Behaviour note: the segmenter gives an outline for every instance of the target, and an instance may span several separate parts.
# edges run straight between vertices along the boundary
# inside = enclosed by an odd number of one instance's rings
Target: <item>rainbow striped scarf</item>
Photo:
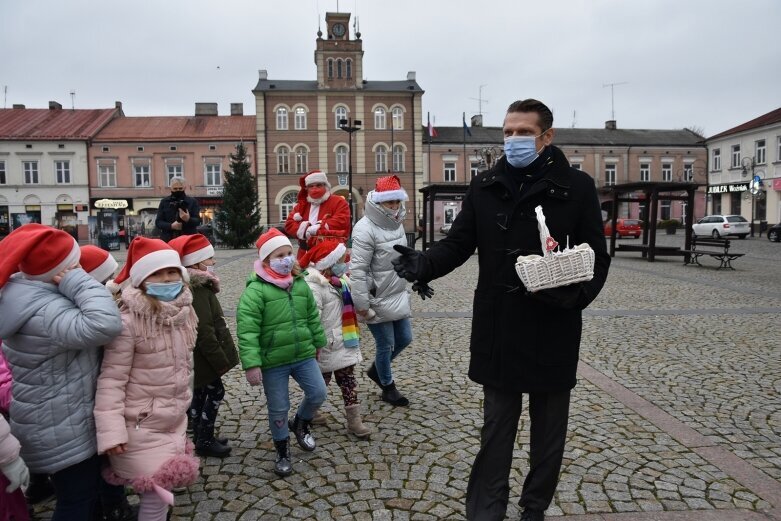
[[[344,346],[347,348],[357,348],[359,344],[359,337],[356,314],[353,305],[351,294],[349,290],[348,281],[346,277],[339,278],[331,277],[331,283],[336,288],[341,290],[343,303],[342,320],[342,330]]]

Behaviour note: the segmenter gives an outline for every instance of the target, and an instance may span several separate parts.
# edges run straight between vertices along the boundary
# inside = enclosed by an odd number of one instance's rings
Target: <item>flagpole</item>
[[[389,170],[394,173],[395,173],[394,162],[394,121],[391,113],[391,151],[390,149],[391,166]]]
[[[467,166],[466,143],[466,129],[465,116],[465,112],[462,112],[462,129],[463,141],[464,167],[464,179],[466,183],[470,180],[467,176]]]

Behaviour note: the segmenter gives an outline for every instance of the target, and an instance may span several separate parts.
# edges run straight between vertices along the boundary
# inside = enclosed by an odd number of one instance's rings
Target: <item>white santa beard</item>
[[[308,219],[309,223],[314,224],[317,222],[318,218],[320,205],[318,204],[311,204]]]

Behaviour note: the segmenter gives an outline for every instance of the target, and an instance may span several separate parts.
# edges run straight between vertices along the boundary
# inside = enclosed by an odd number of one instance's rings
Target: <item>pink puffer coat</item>
[[[121,334],[106,346],[97,388],[95,414],[99,454],[122,443],[127,444],[125,453],[109,456],[111,470],[103,475],[110,483],[131,485],[139,493],[160,488],[168,490],[193,483],[198,477],[199,460],[192,455],[192,445],[186,437],[186,413],[191,401],[192,352],[196,337],[197,318],[192,307],[192,295],[187,287],[173,302],[157,301],[161,309],[153,310],[153,300],[132,286],[123,290],[120,301],[123,329]]]

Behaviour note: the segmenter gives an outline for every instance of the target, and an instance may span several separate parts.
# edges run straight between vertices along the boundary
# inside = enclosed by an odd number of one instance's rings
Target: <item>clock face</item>
[[[345,27],[342,23],[337,23],[333,25],[332,30],[334,35],[340,37],[344,35],[345,33]]]

